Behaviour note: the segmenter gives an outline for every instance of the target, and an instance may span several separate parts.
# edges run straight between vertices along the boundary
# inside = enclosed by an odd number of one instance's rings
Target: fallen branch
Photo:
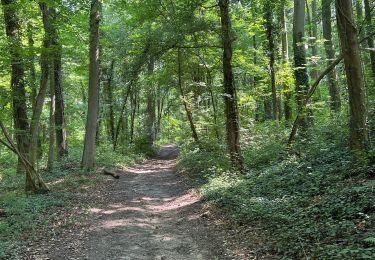
[[[102,172],[104,175],[109,175],[116,179],[118,179],[121,177],[116,173],[107,169],[103,169]]]

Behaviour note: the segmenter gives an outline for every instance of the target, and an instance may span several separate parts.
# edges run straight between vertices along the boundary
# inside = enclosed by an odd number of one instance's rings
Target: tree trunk
[[[84,148],[82,160],[82,167],[85,169],[90,169],[94,168],[95,164],[95,143],[97,123],[98,119],[99,107],[99,75],[100,71],[99,66],[99,27],[101,12],[101,2],[98,0],[92,0],[91,4],[90,15],[90,47],[89,54],[90,58],[89,73],[89,82],[88,105],[86,128],[84,144]]]
[[[50,70],[51,74],[50,81],[50,104],[49,125],[49,140],[48,153],[47,166],[47,170],[50,171],[53,169],[53,166],[55,158],[55,94],[53,78],[53,74],[52,70]]]
[[[53,77],[55,93],[55,130],[58,160],[64,157],[68,154],[67,134],[65,123],[65,113],[63,92],[62,79],[62,47],[59,41],[59,36],[55,25],[57,22],[57,14],[55,8],[50,8],[51,22],[51,46],[54,51],[53,56]]]
[[[279,118],[279,110],[277,94],[276,86],[275,63],[275,52],[274,33],[273,16],[272,14],[273,10],[272,10],[270,2],[267,2],[265,8],[266,8],[265,12],[266,20],[265,18],[266,25],[265,23],[268,46],[269,66],[269,70],[271,82],[272,104],[272,116],[273,120],[278,120]]]
[[[305,24],[305,0],[294,0],[294,10],[293,33],[293,48],[294,52],[295,80],[296,84],[297,100],[298,110],[302,111],[302,107],[307,93],[309,88],[308,83],[308,75],[306,65],[306,55],[304,38]],[[305,114],[303,117],[301,125],[304,129],[307,129],[308,125],[307,115]]]
[[[355,26],[353,15],[352,0],[336,0],[336,8],[337,24],[342,51],[344,59],[345,68],[347,79],[349,99],[350,121],[350,145],[356,156],[360,156],[369,149],[369,131],[367,123],[367,111],[365,101],[365,95],[361,61],[358,37],[358,33]]]
[[[322,0],[322,22],[324,42],[325,52],[326,52],[327,64],[328,66],[335,58],[335,53],[332,40],[332,29],[331,18],[332,14],[331,9],[331,4],[333,0]],[[337,84],[337,79],[336,70],[332,70],[328,75],[328,80],[330,99],[330,107],[332,112],[340,112],[341,103],[340,92],[339,88]]]
[[[155,137],[155,102],[154,95],[155,97],[154,85],[151,78],[150,78],[148,82],[148,86],[149,88],[147,91],[147,106],[146,111],[147,109],[146,128],[146,137],[147,143],[149,147],[152,147]],[[153,73],[154,69],[154,59],[151,55],[150,58],[148,66],[148,71],[149,77],[151,77]]]
[[[288,39],[287,26],[287,20],[285,6],[285,2],[283,2],[281,13],[281,17],[282,31],[281,35],[282,51],[282,61],[284,65],[284,69],[287,69],[288,64],[289,60]],[[283,83],[284,97],[285,95],[284,107],[285,119],[287,122],[291,121],[292,117],[292,106],[291,102],[292,96],[291,90],[287,83]]]
[[[223,66],[224,88],[225,113],[226,117],[227,145],[233,166],[239,170],[243,170],[244,164],[240,144],[240,134],[239,117],[238,112],[236,91],[234,83],[234,78],[231,61],[232,59],[232,44],[233,38],[231,30],[231,23],[229,11],[229,0],[219,0],[221,23],[223,50]]]
[[[48,86],[49,70],[49,62],[47,50],[50,48],[50,37],[51,27],[49,19],[49,10],[48,6],[44,3],[40,3],[39,5],[42,13],[43,23],[45,34],[43,42],[43,49],[41,55],[41,67],[40,86],[38,94],[36,98],[32,117],[30,125],[30,161],[31,165],[35,168],[36,164],[38,148],[38,137],[39,133],[40,119],[43,109],[46,94]]]
[[[181,96],[182,100],[185,110],[187,118],[189,122],[190,127],[192,132],[192,136],[195,142],[199,142],[199,138],[196,129],[193,119],[192,113],[186,98],[183,87],[182,74],[182,59],[181,50],[179,47],[178,52],[178,83]]]
[[[28,40],[28,44],[31,51],[30,57],[28,61],[28,67],[30,75],[29,76],[29,85],[31,89],[31,93],[29,99],[32,106],[32,110],[34,110],[35,101],[37,94],[36,78],[35,59],[34,42],[32,25],[28,22],[27,28]]]
[[[366,27],[366,31],[368,34],[372,32],[373,31],[372,18],[371,11],[372,13],[372,8],[371,8],[369,0],[364,0],[365,17]],[[370,53],[370,60],[373,77],[375,77],[375,59],[374,42],[373,37],[368,37],[367,40],[367,47],[371,50]]]
[[[114,145],[115,141],[115,124],[114,111],[113,90],[113,82],[114,66],[115,62],[116,61],[112,60],[110,66],[107,76],[107,81],[105,84],[105,93],[107,101],[108,109],[109,107],[107,122],[108,130],[112,144]]]
[[[19,152],[26,158],[28,158],[29,146],[29,139],[28,135],[29,131],[29,126],[27,112],[26,97],[24,75],[24,66],[22,56],[22,45],[20,33],[21,27],[20,29],[19,19],[16,13],[16,6],[17,2],[14,0],[2,0],[3,11],[6,34],[8,39],[11,63],[11,79],[12,101],[14,126],[15,130],[15,135]],[[22,171],[22,160],[19,156],[18,161],[18,172]],[[26,186],[30,184],[31,180],[27,176],[26,182]]]

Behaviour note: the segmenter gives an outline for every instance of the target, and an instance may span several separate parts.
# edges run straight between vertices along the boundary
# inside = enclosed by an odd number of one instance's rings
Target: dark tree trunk
[[[89,55],[90,59],[89,72],[89,82],[88,105],[86,128],[83,154],[82,161],[82,167],[85,169],[90,169],[94,168],[95,164],[96,129],[98,125],[99,101],[99,94],[100,90],[99,81],[100,77],[99,58],[99,26],[101,15],[101,2],[98,0],[92,0],[91,4],[90,15],[90,46]]]
[[[63,93],[62,78],[62,47],[59,41],[59,36],[55,25],[57,21],[57,14],[55,8],[50,8],[51,22],[52,26],[51,29],[51,46],[54,51],[53,54],[53,78],[55,93],[55,130],[57,151],[58,159],[60,159],[68,154],[67,134],[66,130],[65,119],[65,110]]]
[[[366,27],[366,31],[368,34],[372,32],[373,31],[372,16],[371,12],[373,10],[370,5],[370,1],[368,0],[364,0],[365,17]],[[374,42],[373,37],[368,37],[367,39],[367,43],[368,47],[370,50],[370,60],[373,77],[375,77],[375,59]]]
[[[36,72],[35,65],[35,58],[34,43],[33,30],[32,25],[28,22],[27,28],[28,40],[28,44],[31,51],[30,57],[28,61],[28,65],[29,73],[30,73],[28,82],[31,89],[30,99],[29,99],[32,106],[32,110],[34,110],[35,101],[37,94]]]
[[[241,171],[244,167],[244,164],[240,144],[240,134],[239,117],[238,112],[236,91],[234,83],[234,78],[231,61],[232,61],[232,44],[233,38],[231,30],[231,23],[229,11],[229,0],[219,0],[221,23],[223,50],[223,65],[224,87],[225,112],[226,118],[227,144],[233,166]]]
[[[350,142],[352,150],[354,151],[356,156],[361,156],[369,149],[369,131],[367,123],[367,110],[365,102],[365,95],[363,78],[362,67],[360,57],[360,52],[357,29],[354,24],[352,1],[350,0],[336,0],[336,5],[337,23],[342,51],[344,59],[348,87],[350,115]]]
[[[271,78],[272,108],[272,116],[273,120],[278,120],[279,118],[279,109],[278,102],[276,85],[275,64],[275,51],[274,34],[275,34],[273,22],[273,17],[272,13],[273,11],[270,2],[267,2],[265,8],[266,8],[265,13],[265,19],[266,25],[265,23],[268,46],[269,66],[270,80]]]
[[[55,158],[55,107],[55,94],[53,78],[53,73],[51,69],[50,71],[50,76],[51,74],[50,81],[50,103],[49,124],[49,138],[48,143],[49,141],[48,148],[48,155],[47,166],[47,170],[50,171],[53,169],[53,166]]]
[[[16,13],[16,0],[2,0],[3,11],[6,33],[9,43],[9,47],[11,63],[11,84],[12,96],[13,116],[15,132],[15,135],[19,152],[26,158],[28,158],[29,148],[29,137],[28,139],[29,126],[27,112],[26,97],[24,75],[24,66],[22,56],[22,46],[20,32],[20,26],[18,17]],[[18,171],[21,171],[22,165],[20,157],[18,160]],[[27,177],[27,184],[31,182]]]
[[[303,104],[307,93],[309,88],[308,81],[308,75],[306,65],[306,55],[304,38],[305,24],[305,0],[294,0],[294,10],[293,33],[293,45],[294,55],[295,79],[297,96],[297,100],[298,110],[301,111],[303,110]],[[301,123],[302,129],[306,129],[308,126],[307,114],[304,114]]]
[[[146,137],[147,143],[149,147],[152,147],[155,137],[155,97],[154,99],[155,94],[154,85],[151,79],[148,81],[149,88],[147,92],[147,106],[146,111],[147,109],[146,128]],[[150,58],[148,66],[148,72],[149,76],[152,76],[154,69],[154,59],[155,58],[151,57]]]
[[[332,36],[332,29],[331,18],[332,14],[331,9],[331,4],[334,0],[322,0],[322,24],[323,30],[324,44],[327,60],[327,66],[335,59],[335,52],[333,47]],[[341,105],[341,101],[339,88],[337,82],[336,70],[332,70],[328,75],[328,80],[330,99],[330,107],[332,112],[339,112]]]

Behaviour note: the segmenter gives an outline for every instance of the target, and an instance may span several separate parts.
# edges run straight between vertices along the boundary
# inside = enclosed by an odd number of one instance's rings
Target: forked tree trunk
[[[43,49],[41,55],[41,67],[40,86],[38,94],[36,98],[34,108],[30,125],[30,161],[31,165],[35,168],[36,164],[38,148],[38,139],[39,133],[40,119],[43,109],[46,94],[48,86],[49,70],[49,60],[47,51],[50,47],[50,34],[51,30],[50,29],[49,10],[48,6],[44,3],[39,4],[42,14],[43,23],[45,34],[43,42]]]
[[[240,130],[236,91],[234,83],[234,78],[231,61],[232,61],[232,44],[233,38],[231,30],[231,23],[229,11],[229,0],[219,0],[221,23],[221,28],[223,48],[223,66],[224,88],[225,113],[226,117],[227,145],[233,166],[239,170],[243,170],[244,166],[240,143]]]
[[[363,156],[361,155],[369,149],[369,131],[367,123],[367,110],[365,102],[365,95],[362,68],[360,57],[360,50],[359,46],[358,35],[353,16],[352,0],[336,0],[336,8],[337,24],[342,51],[344,59],[345,68],[347,79],[349,99],[350,123],[350,144],[352,149],[357,157]]]
[[[331,9],[331,4],[334,0],[322,0],[322,25],[323,29],[324,45],[326,54],[327,64],[328,66],[335,58],[335,51],[333,47],[332,34],[332,29],[331,18],[332,14]],[[341,103],[340,92],[339,88],[337,84],[337,78],[336,71],[334,68],[328,75],[328,82],[330,98],[330,107],[332,112],[340,112]]]
[[[96,142],[95,142],[99,108],[99,75],[100,71],[99,66],[99,26],[101,14],[101,2],[98,0],[92,0],[91,4],[90,15],[90,47],[89,54],[90,58],[89,73],[89,82],[88,105],[86,128],[85,135],[83,156],[82,159],[82,167],[85,169],[90,169],[94,168],[95,164],[95,150]]]

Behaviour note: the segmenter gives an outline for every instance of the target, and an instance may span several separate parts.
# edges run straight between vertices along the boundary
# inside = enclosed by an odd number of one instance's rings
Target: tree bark
[[[27,28],[28,40],[28,44],[31,51],[31,53],[30,57],[28,61],[28,65],[29,73],[30,73],[28,82],[31,89],[31,93],[29,99],[32,106],[32,110],[34,110],[34,107],[37,94],[36,78],[35,59],[34,43],[33,30],[32,26],[29,22]]]
[[[372,24],[372,15],[371,13],[372,9],[370,5],[370,1],[368,0],[364,0],[365,17],[366,27],[366,31],[367,33],[371,33],[373,25]],[[375,51],[370,51],[370,61],[372,73],[372,74],[375,79]],[[375,46],[374,45],[374,41],[372,37],[368,37],[370,38],[367,38],[367,46],[368,48],[373,50]]]
[[[336,13],[339,35],[344,61],[348,87],[350,118],[350,145],[356,156],[360,156],[369,149],[369,131],[367,123],[367,110],[365,102],[365,95],[363,78],[362,67],[360,57],[360,50],[359,46],[358,35],[353,16],[352,0],[336,0]]]
[[[95,164],[95,148],[96,144],[95,140],[99,109],[99,75],[100,71],[99,66],[99,28],[101,13],[101,2],[98,0],[92,0],[91,4],[90,15],[90,47],[89,54],[90,58],[89,73],[89,82],[88,105],[86,128],[85,135],[83,156],[82,159],[82,167],[85,169],[90,169],[94,168]]]
[[[39,5],[42,13],[43,23],[45,34],[43,42],[43,49],[41,55],[41,67],[40,86],[38,94],[36,98],[31,121],[30,126],[30,162],[35,169],[36,165],[37,155],[38,149],[38,137],[39,133],[40,119],[43,109],[46,94],[48,86],[49,70],[49,60],[47,51],[50,47],[50,34],[51,30],[49,10],[48,6],[44,3],[40,3]]]
[[[51,74],[50,81],[50,103],[49,124],[49,138],[48,153],[47,166],[47,170],[50,171],[53,169],[53,166],[55,158],[55,107],[55,94],[53,78],[53,73],[51,69],[50,72],[50,76]]]
[[[114,145],[115,141],[115,124],[114,111],[113,90],[113,82],[114,66],[115,62],[116,61],[112,60],[107,75],[104,91],[105,91],[105,95],[107,100],[107,104],[109,109],[107,116],[107,125],[109,132],[110,139],[113,145]]]
[[[12,102],[15,135],[18,149],[21,154],[27,159],[29,155],[29,139],[28,135],[29,131],[29,126],[27,112],[26,98],[24,74],[24,62],[22,58],[22,45],[20,31],[21,30],[20,26],[19,19],[16,13],[16,7],[17,1],[13,0],[2,0],[3,11],[6,34],[8,39],[11,63],[11,80]],[[20,156],[18,159],[18,172],[22,171],[22,160]],[[27,174],[26,185],[33,181],[29,179]]]
[[[227,140],[227,148],[228,148],[233,166],[238,169],[243,171],[244,165],[240,143],[240,131],[238,110],[237,103],[236,89],[234,83],[234,76],[231,62],[232,60],[232,44],[233,38],[231,30],[231,23],[229,11],[229,0],[219,0],[219,4],[221,21],[221,26],[223,49],[223,62],[224,94],[226,122]]]
[[[324,44],[327,61],[328,66],[335,58],[335,51],[333,46],[332,35],[332,29],[331,18],[332,14],[331,9],[331,4],[334,0],[322,0],[322,24],[323,30]],[[332,112],[339,112],[341,107],[341,103],[340,92],[339,88],[337,84],[337,78],[336,71],[334,68],[328,75],[328,82],[330,98],[330,107]]]
[[[51,46],[54,51],[53,54],[53,78],[55,93],[55,131],[58,160],[65,157],[68,153],[67,135],[65,121],[65,109],[63,93],[62,78],[62,47],[60,43],[59,35],[55,26],[57,22],[57,14],[55,8],[50,8],[51,22]]]
[[[305,0],[294,0],[294,10],[293,33],[293,43],[294,57],[295,77],[297,97],[297,105],[299,110],[303,110],[303,104],[307,94],[309,88],[308,83],[308,75],[306,65],[306,55],[304,38],[305,32]],[[304,129],[307,129],[308,125],[307,114],[303,115],[302,124],[301,124]]]
[[[266,7],[265,14],[265,22],[266,32],[268,44],[269,68],[270,77],[271,81],[272,104],[272,116],[273,120],[278,120],[279,118],[279,110],[276,86],[275,63],[275,52],[274,33],[273,17],[272,13],[273,11],[270,2],[267,1],[265,4],[265,9]]]
[[[154,85],[152,81],[152,79],[151,78],[148,82],[147,99],[147,106],[146,111],[147,109],[146,128],[146,140],[149,147],[152,147],[155,137],[155,100],[154,98],[155,94]],[[150,58],[148,66],[148,71],[149,77],[151,77],[153,73],[154,69],[154,59],[150,54]]]

